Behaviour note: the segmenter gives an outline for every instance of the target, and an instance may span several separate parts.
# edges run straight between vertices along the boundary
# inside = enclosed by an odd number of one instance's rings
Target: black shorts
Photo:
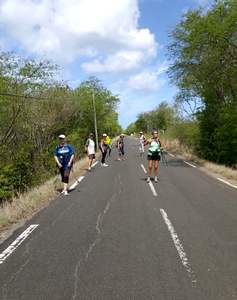
[[[95,159],[95,154],[91,154],[87,156],[90,158],[88,159]]]
[[[64,169],[63,166],[61,169],[60,167],[60,172],[63,184],[64,183],[69,183],[69,177],[71,169],[72,168],[68,168]]]
[[[159,153],[156,153],[151,155],[149,154],[148,153],[147,159],[149,160],[156,161],[160,161],[161,158]]]
[[[124,147],[120,147],[119,150],[119,155],[125,155]]]

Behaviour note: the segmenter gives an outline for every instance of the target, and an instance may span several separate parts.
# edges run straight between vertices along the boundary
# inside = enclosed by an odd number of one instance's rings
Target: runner
[[[117,142],[118,153],[119,157],[118,155],[118,160],[120,161],[122,160],[120,159],[125,160],[124,155],[125,155],[124,148],[124,134],[121,134]]]
[[[89,137],[86,143],[86,148],[89,160],[88,172],[89,171],[91,171],[91,167],[93,163],[93,161],[95,158],[95,143],[93,139],[94,137],[93,133],[92,132],[89,136]]]
[[[111,155],[112,147],[111,142],[111,138],[107,135],[106,139],[106,143],[108,146],[108,155],[110,156]]]
[[[161,143],[159,139],[158,138],[158,132],[157,130],[153,130],[151,140],[146,142],[145,145],[149,144],[148,154],[147,159],[148,157],[148,163],[149,173],[147,179],[148,184],[151,180],[152,172],[154,166],[155,176],[154,181],[157,182],[158,182],[158,170],[159,162],[161,157],[160,156]]]
[[[66,139],[65,135],[61,134],[60,136],[59,134],[59,144],[56,148],[55,151],[55,155],[54,157],[57,165],[60,171],[61,176],[63,185],[63,189],[62,194],[67,195],[68,195],[68,189],[69,177],[71,169],[73,164],[74,156],[74,151],[73,147],[69,144],[66,143]]]
[[[107,146],[106,140],[107,134],[104,133],[102,136],[102,138],[100,144],[100,149],[102,154],[101,165],[101,166],[105,167],[109,167],[108,166],[105,162],[106,157],[108,149],[108,144]]]
[[[142,131],[138,134],[140,134],[139,140],[140,146],[139,145],[140,156],[143,156],[145,151],[144,147],[146,140],[146,139]]]

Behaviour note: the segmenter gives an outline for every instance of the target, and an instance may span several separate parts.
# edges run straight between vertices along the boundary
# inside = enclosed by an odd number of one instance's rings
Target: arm
[[[71,167],[72,164],[75,156],[76,155],[72,154],[70,160],[68,164],[68,167]]]
[[[54,158],[58,167],[61,168],[62,166],[60,162],[59,161],[58,157],[55,155]]]
[[[71,167],[72,164],[75,156],[74,151],[74,149],[70,146],[69,145],[70,149],[70,153],[71,155],[70,160],[68,164],[68,167]]]
[[[144,142],[144,146],[145,146],[152,143],[151,142],[150,140],[145,140]]]
[[[62,166],[62,165],[59,160],[57,155],[58,153],[58,146],[57,146],[54,153],[54,158],[56,163],[59,168],[63,167]]]

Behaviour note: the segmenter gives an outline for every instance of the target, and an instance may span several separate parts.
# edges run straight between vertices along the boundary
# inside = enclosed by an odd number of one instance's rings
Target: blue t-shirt
[[[64,144],[64,146],[58,145],[55,150],[55,156],[57,156],[64,169],[66,169],[70,160],[72,155],[74,154],[74,150],[72,146],[69,144]]]

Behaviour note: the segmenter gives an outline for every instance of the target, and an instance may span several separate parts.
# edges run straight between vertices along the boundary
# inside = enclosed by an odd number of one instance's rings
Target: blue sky
[[[13,50],[27,57],[48,58],[54,61],[63,67],[61,75],[71,86],[75,87],[83,80],[92,75],[101,79],[106,86],[119,96],[121,101],[118,108],[120,124],[124,127],[135,120],[138,113],[155,108],[162,101],[172,102],[176,91],[175,86],[170,85],[166,72],[168,65],[167,46],[170,42],[168,34],[180,20],[185,11],[200,6],[206,6],[210,4],[211,0],[56,0],[0,0],[0,50],[6,51]]]

